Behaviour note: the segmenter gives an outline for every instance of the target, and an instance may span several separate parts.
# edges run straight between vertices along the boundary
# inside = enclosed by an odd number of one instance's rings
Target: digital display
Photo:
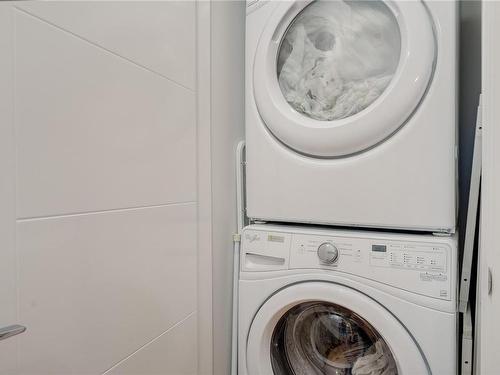
[[[387,248],[387,246],[385,245],[372,245],[372,251],[377,252],[386,252]]]

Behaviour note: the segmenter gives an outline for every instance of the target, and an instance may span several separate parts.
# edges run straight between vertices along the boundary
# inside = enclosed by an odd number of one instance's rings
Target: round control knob
[[[318,247],[317,254],[322,263],[331,264],[336,262],[338,258],[339,254],[338,250],[333,244],[329,243],[323,243]]]

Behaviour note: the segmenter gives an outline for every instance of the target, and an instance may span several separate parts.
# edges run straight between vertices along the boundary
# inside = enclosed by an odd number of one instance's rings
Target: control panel
[[[402,235],[382,233],[356,232],[357,236],[350,236],[348,231],[328,231],[328,234],[318,233],[304,233],[252,230],[245,229],[242,242],[241,270],[245,272],[309,269],[329,270],[358,276],[416,293],[440,299],[450,300],[452,296],[452,278],[456,277],[456,247],[454,239],[438,239],[430,235]]]
[[[403,243],[389,243],[380,245],[376,244],[372,245],[372,250],[370,254],[370,262],[373,266],[388,267],[392,267],[406,269],[433,271],[445,272],[447,263],[446,248],[438,245],[413,244]]]

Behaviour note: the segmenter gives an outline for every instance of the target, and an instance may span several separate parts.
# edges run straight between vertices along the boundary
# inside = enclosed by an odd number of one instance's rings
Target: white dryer
[[[457,138],[456,123],[457,76],[457,3],[453,1],[351,1],[329,0],[307,1],[254,1],[248,1],[246,24],[246,87],[247,209],[249,217],[265,221],[296,222],[417,230],[437,232],[454,232],[456,221]]]
[[[252,225],[243,230],[239,281],[238,340],[238,375],[328,375],[359,374],[382,375],[457,375],[457,319],[456,304],[457,250],[455,237],[437,237],[430,235],[403,235],[386,233],[332,230],[266,225]]]

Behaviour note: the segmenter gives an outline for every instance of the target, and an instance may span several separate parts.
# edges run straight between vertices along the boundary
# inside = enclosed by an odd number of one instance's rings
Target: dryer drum
[[[277,67],[277,73],[281,90],[287,101],[295,110],[313,119],[327,121],[342,119],[360,112],[376,100],[390,83],[398,67],[401,49],[401,39],[398,22],[392,11],[382,1],[363,1],[351,2],[318,0],[305,8],[292,22],[284,36],[279,51]]]
[[[397,375],[397,367],[394,357],[384,340],[370,324],[357,314],[345,308],[335,304],[316,301],[299,304],[291,309],[281,317],[274,330],[271,342],[271,361],[274,374],[279,375],[308,375],[312,374],[339,375]]]

